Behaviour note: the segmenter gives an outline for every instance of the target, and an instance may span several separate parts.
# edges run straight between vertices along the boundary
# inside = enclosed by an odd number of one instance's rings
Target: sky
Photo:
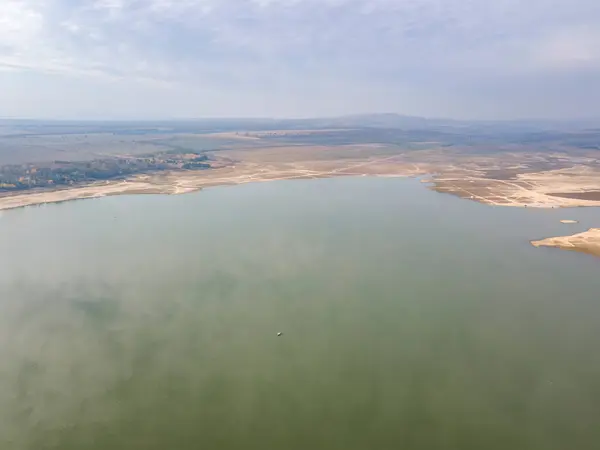
[[[488,119],[547,118],[572,119],[600,117],[600,0],[0,0],[0,117],[95,119],[238,117],[314,117],[383,112],[434,117]]]

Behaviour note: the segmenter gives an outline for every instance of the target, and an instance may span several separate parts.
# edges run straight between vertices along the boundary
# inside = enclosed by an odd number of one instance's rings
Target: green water
[[[600,260],[581,254],[530,247],[528,240],[600,226],[600,211],[591,209],[540,211],[490,207],[428,191],[415,180],[352,178],[345,179],[280,182],[217,188],[185,196],[135,196],[88,200],[5,212],[0,215],[0,450],[370,449],[597,449],[600,444]],[[581,220],[577,226],[559,224],[565,218]]]

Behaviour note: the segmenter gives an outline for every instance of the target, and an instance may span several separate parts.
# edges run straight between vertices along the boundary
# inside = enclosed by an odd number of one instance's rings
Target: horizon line
[[[298,117],[268,116],[242,116],[236,117],[228,116],[182,117],[162,117],[158,118],[128,117],[114,118],[104,117],[100,118],[82,117],[78,118],[72,117],[34,117],[0,116],[0,121],[60,122],[144,122],[148,123],[155,122],[190,122],[213,121],[293,121],[330,120],[368,118],[373,118],[385,116],[408,119],[428,121],[441,121],[461,123],[469,122],[476,123],[540,122],[555,123],[590,122],[600,122],[600,117],[559,118],[529,117],[496,119],[480,118],[458,118],[414,115],[390,112],[375,112],[371,113],[357,113],[342,115]]]

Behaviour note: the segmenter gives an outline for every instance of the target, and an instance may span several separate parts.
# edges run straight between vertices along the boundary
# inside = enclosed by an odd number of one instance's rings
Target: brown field
[[[589,200],[600,200],[600,191],[587,191],[583,192],[559,193],[551,193],[547,195],[558,197],[574,199]]]

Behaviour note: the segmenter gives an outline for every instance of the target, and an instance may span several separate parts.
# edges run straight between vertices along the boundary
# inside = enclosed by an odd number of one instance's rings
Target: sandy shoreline
[[[418,167],[413,164],[405,164],[393,156],[384,158],[347,161],[307,161],[294,164],[272,164],[265,167],[260,164],[239,162],[235,165],[225,166],[205,171],[180,171],[146,175],[137,175],[124,180],[99,182],[57,190],[28,191],[0,196],[0,211],[28,206],[118,195],[153,194],[175,195],[195,192],[207,187],[269,181],[297,179],[326,178],[340,176],[373,176],[388,177],[429,175],[427,181],[420,180],[425,184],[435,183],[437,177],[431,178],[432,168],[426,165]],[[504,202],[491,190],[487,196],[475,195],[463,195],[462,188],[454,192],[446,189],[442,190],[433,185],[428,187],[438,192],[450,193],[477,202],[494,206],[504,206],[538,208],[565,208],[591,206],[600,206],[600,201],[577,198],[558,198],[530,188],[528,196],[521,192],[522,199],[511,198]],[[561,223],[573,223],[567,219]],[[535,203],[530,200],[535,197]]]
[[[266,158],[262,158],[223,162],[213,169],[197,171],[175,171],[138,175],[123,180],[99,182],[56,190],[28,191],[0,196],[0,210],[4,210],[40,204],[55,203],[88,198],[97,198],[114,195],[157,194],[173,195],[194,192],[206,187],[291,179],[306,179],[345,176],[427,176],[420,181],[429,188],[438,192],[447,193],[488,205],[536,208],[559,208],[600,206],[600,201],[581,198],[556,197],[547,192],[553,188],[544,183],[520,185],[513,182],[476,178],[466,173],[450,182],[437,165],[408,163],[399,155],[375,158],[338,160],[274,161],[268,153]],[[577,179],[572,177],[560,183],[562,189],[580,189]],[[258,153],[244,153],[244,157],[250,157]],[[511,190],[518,190],[518,195],[514,194]]]
[[[63,202],[82,199],[100,198],[108,196],[150,194],[175,195],[196,192],[207,187],[293,179],[311,179],[344,176],[360,175],[383,176],[412,176],[412,173],[384,173],[380,174],[372,173],[367,174],[347,172],[343,169],[332,171],[293,171],[244,173],[237,175],[231,175],[216,169],[209,175],[205,172],[171,172],[166,174],[137,176],[126,180],[113,181],[72,187],[64,189],[27,192],[7,195],[0,197],[0,211],[37,205]]]
[[[5,210],[35,205],[62,202],[73,200],[118,195],[147,194],[157,194],[174,195],[194,192],[207,187],[293,179],[308,179],[347,176],[412,176],[425,174],[424,170],[399,162],[396,155],[376,158],[336,160],[279,161],[251,158],[257,153],[243,153],[248,159],[244,161],[230,159],[217,161],[217,166],[209,170],[170,171],[151,174],[136,175],[124,180],[99,182],[81,186],[74,186],[66,189],[35,191],[28,191],[0,196],[0,210]]]
[[[0,197],[0,210],[14,209],[29,206],[52,203],[57,203],[74,200],[105,197],[106,196],[116,195],[152,193],[161,194],[167,194],[172,193],[149,184],[133,180],[131,181],[122,181],[97,184],[93,184],[57,190],[38,191],[29,193],[22,193]]]
[[[147,175],[138,175],[125,180],[103,182],[57,190],[26,192],[0,197],[0,210],[6,210],[44,204],[117,195],[157,194],[174,195],[195,192],[207,187],[291,179],[311,179],[344,176],[369,176],[390,177],[431,175],[431,167],[402,164],[395,156],[375,159],[346,161],[308,161],[290,164],[274,164],[266,167],[262,164],[239,162],[234,165],[203,171],[181,171]],[[553,237],[531,242],[534,247],[545,246],[580,251],[600,257],[600,229],[594,228],[586,232],[568,236]],[[541,208],[600,206],[600,202],[574,198],[558,198],[531,191],[539,202],[531,204],[528,197],[523,203],[514,200],[506,203],[495,203],[496,206],[528,207]],[[491,204],[487,199],[472,195],[468,199],[486,204]],[[567,224],[577,222],[568,220],[560,221]]]

